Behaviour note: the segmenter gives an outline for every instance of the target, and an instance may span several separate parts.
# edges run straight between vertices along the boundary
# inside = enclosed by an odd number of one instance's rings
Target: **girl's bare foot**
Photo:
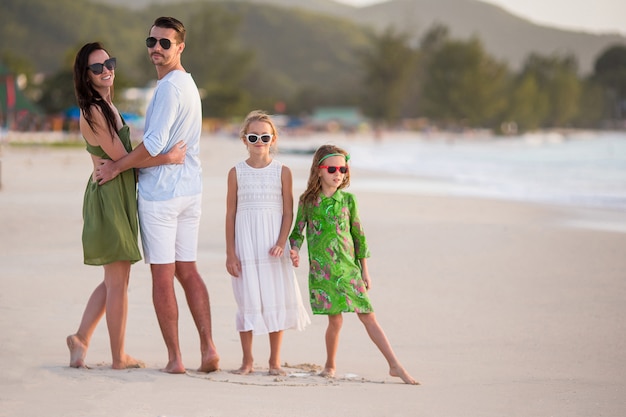
[[[286,374],[286,373],[282,368],[278,367],[279,368],[270,368],[268,374],[274,376],[285,376]]]
[[[244,365],[242,365],[239,369],[231,371],[231,373],[241,375],[246,375],[254,372],[254,370],[252,366]]]
[[[319,376],[321,376],[325,378],[334,378],[335,376],[335,369],[326,367],[319,374]]]
[[[389,374],[394,377],[398,377],[402,379],[404,383],[414,385],[419,385],[419,381],[418,383],[403,367],[399,366],[398,367],[394,367],[390,368],[390,370]]]
[[[70,352],[70,367],[77,368],[87,368],[84,361],[86,354],[87,346],[76,334],[72,334],[66,338],[66,342]]]

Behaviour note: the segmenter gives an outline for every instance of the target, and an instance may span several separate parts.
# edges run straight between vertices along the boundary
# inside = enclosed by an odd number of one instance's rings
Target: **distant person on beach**
[[[128,298],[127,293],[131,265],[141,259],[138,243],[137,203],[135,173],[132,168],[120,173],[113,181],[101,186],[96,181],[92,172],[86,187],[83,204],[83,217],[84,221],[82,237],[85,265],[102,265],[104,269],[104,280],[95,289],[89,299],[77,332],[66,339],[70,354],[70,367],[86,368],[85,359],[92,335],[105,311],[112,355],[112,368],[119,369],[142,367],[142,363],[126,354],[124,348]],[[95,170],[100,158],[118,160],[132,150],[129,128],[112,102],[116,63],[116,58],[110,56],[101,44],[96,42],[84,45],[76,55],[73,69],[75,93],[80,111],[80,131],[86,143],[86,149],[92,158]],[[155,164],[182,163],[184,159],[184,149],[177,148],[148,162]]]
[[[276,127],[268,115],[260,111],[252,111],[246,118],[241,128],[240,137],[250,156],[236,165],[228,172],[226,216],[226,267],[232,278],[232,287],[237,304],[236,327],[239,333],[243,352],[242,366],[233,373],[246,374],[253,372],[253,335],[269,334],[270,351],[269,375],[284,375],[281,365],[280,354],[284,329],[302,329],[311,322],[303,304],[288,250],[288,237],[293,219],[293,204],[292,175],[290,169],[272,157],[271,150],[278,138]]]
[[[300,196],[294,228],[290,236],[292,263],[297,267],[300,261],[299,250],[305,238],[304,231],[305,227],[310,268],[309,273],[310,302],[313,313],[327,315],[329,320],[325,338],[327,354],[326,364],[320,375],[329,378],[335,377],[336,357],[344,312],[355,312],[365,327],[370,338],[382,353],[389,364],[391,376],[398,377],[408,384],[419,384],[399,363],[383,330],[377,321],[368,294],[372,286],[366,261],[370,255],[363,229],[360,222],[356,200],[353,194],[342,191],[350,183],[349,156],[345,150],[331,145],[322,145],[314,154],[306,191]]]
[[[175,278],[180,282],[200,337],[201,363],[198,372],[211,372],[219,369],[219,358],[212,336],[212,325],[208,290],[198,271],[196,262],[202,198],[202,175],[199,149],[202,124],[201,101],[197,86],[191,75],[186,72],[181,62],[181,56],[185,48],[186,29],[180,21],[172,17],[158,17],[150,29],[146,44],[150,58],[156,69],[158,80],[154,95],[147,109],[145,129],[143,140],[128,156],[113,163],[103,161],[98,170],[96,177],[102,184],[130,167],[136,166],[169,150],[182,140],[186,145],[186,157],[183,165],[165,165],[140,169],[138,183],[138,201],[140,229],[145,261],[150,264],[153,283],[153,304],[168,353],[168,362],[163,371],[170,373],[184,373],[186,369],[183,363],[180,347],[178,322],[179,314],[174,284]]]

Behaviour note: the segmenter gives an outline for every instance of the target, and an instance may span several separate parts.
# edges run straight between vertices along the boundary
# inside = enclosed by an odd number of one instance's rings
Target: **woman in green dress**
[[[138,230],[135,169],[130,169],[104,185],[99,185],[91,173],[86,187],[83,204],[83,228],[82,239],[85,265],[102,265],[104,269],[104,278],[90,296],[77,332],[67,337],[67,344],[70,351],[70,366],[77,368],[86,367],[85,358],[91,338],[99,321],[105,313],[112,355],[112,369],[123,369],[144,366],[141,362],[126,354],[124,345],[128,303],[127,292],[131,265],[141,259],[138,243]],[[132,150],[129,127],[125,123],[112,101],[116,59],[110,56],[101,44],[96,42],[84,45],[77,54],[74,63],[74,88],[80,112],[80,129],[95,169],[101,158],[117,160]],[[154,164],[182,163],[186,149],[175,146],[171,152],[150,161]]]
[[[294,266],[299,265],[299,250],[305,238],[304,231],[305,227],[309,261],[309,288],[312,313],[327,315],[329,320],[326,336],[327,361],[321,376],[333,378],[336,370],[336,356],[344,312],[355,312],[365,327],[368,334],[388,362],[391,376],[398,377],[408,384],[418,384],[399,362],[383,330],[377,321],[368,295],[371,285],[366,259],[370,256],[363,229],[360,222],[356,200],[353,194],[341,190],[349,185],[350,175],[348,164],[349,156],[345,150],[331,145],[324,145],[315,152],[306,191],[300,197],[294,228],[290,236],[291,256]]]

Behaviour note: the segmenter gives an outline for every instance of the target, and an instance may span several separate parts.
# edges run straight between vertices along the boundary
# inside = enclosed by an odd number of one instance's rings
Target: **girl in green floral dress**
[[[396,357],[386,335],[376,319],[368,294],[371,282],[367,267],[366,258],[370,256],[365,237],[359,218],[357,205],[354,195],[341,190],[349,185],[350,175],[348,164],[349,156],[345,150],[332,145],[325,145],[316,150],[311,168],[307,188],[300,198],[294,228],[290,236],[292,262],[296,268],[299,264],[299,250],[305,238],[304,231],[305,227],[309,259],[309,286],[311,307],[314,314],[328,315],[329,321],[326,336],[327,361],[321,376],[333,378],[336,370],[335,361],[344,312],[355,312],[366,328],[368,334],[388,362],[391,376],[398,377],[408,384],[419,384],[416,380],[405,370]]]

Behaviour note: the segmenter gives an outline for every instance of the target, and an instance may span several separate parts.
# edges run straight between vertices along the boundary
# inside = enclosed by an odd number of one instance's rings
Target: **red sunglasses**
[[[345,174],[348,172],[348,166],[319,166],[320,169],[326,169],[329,174],[334,174],[338,169],[340,173]]]

